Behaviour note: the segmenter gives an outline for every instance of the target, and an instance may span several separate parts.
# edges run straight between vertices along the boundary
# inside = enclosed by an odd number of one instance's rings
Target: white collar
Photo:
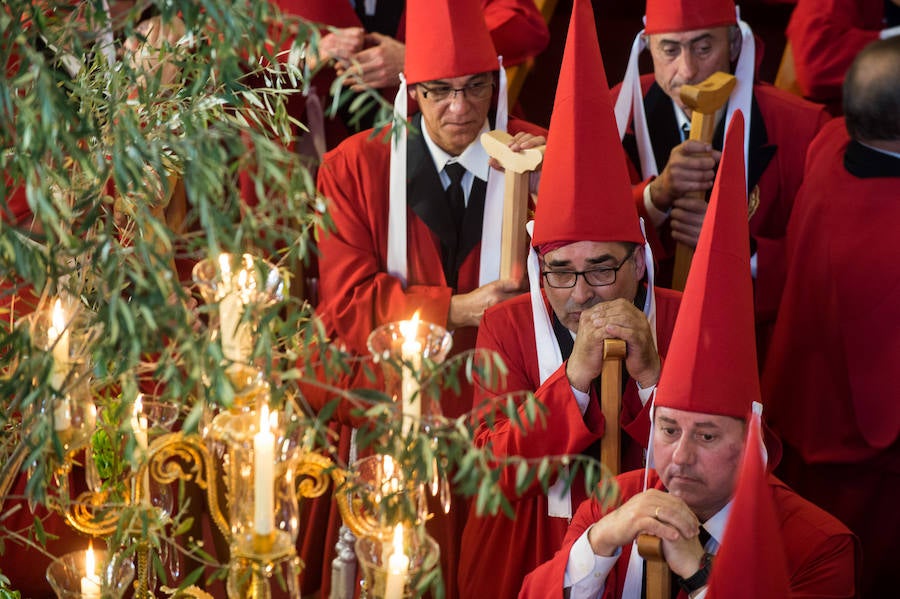
[[[890,151],[875,147],[865,143],[858,141],[859,144],[869,149],[879,153],[894,157],[895,158],[900,158],[900,153]]]
[[[687,116],[682,108],[673,100],[671,100],[677,124],[679,131],[684,131],[685,124],[690,128],[691,124],[691,120]]]
[[[729,518],[733,500],[731,500],[721,509],[704,523],[702,525],[711,536],[711,542],[714,541],[716,545],[708,546],[708,549],[713,553],[717,552],[724,535],[726,526]]]
[[[475,176],[483,181],[487,181],[489,170],[489,157],[480,142],[481,134],[488,132],[489,128],[488,119],[483,124],[481,130],[471,144],[458,156],[452,156],[439,147],[430,136],[426,121],[422,118],[422,133],[438,174],[442,171],[446,164],[454,162],[460,164]]]

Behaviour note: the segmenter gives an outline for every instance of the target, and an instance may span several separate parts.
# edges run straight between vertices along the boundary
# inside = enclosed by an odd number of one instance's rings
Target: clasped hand
[[[680,498],[656,489],[650,489],[631,498],[624,504],[594,523],[589,530],[588,540],[595,554],[602,556],[612,556],[618,548],[632,543],[641,533],[659,537],[662,541],[663,553],[671,571],[685,579],[697,572],[704,551],[699,541],[700,523],[696,516]]]

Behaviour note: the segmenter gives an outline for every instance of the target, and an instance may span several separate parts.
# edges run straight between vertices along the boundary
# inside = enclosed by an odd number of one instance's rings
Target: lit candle
[[[388,559],[387,566],[387,575],[384,599],[402,599],[410,560],[405,554],[403,544],[403,525],[399,524],[394,528],[393,547],[393,552]]]
[[[401,348],[401,356],[403,363],[402,372],[401,395],[403,420],[402,429],[404,436],[408,434],[414,424],[421,419],[421,402],[418,396],[419,390],[418,372],[421,366],[422,343],[416,339],[419,322],[418,310],[411,320],[402,322],[400,328],[404,338]]]
[[[132,422],[132,428],[136,443],[136,450],[134,460],[138,465],[148,449],[149,441],[148,432],[149,428],[148,424],[148,420],[143,413],[142,398],[142,394],[138,394],[134,402]],[[143,503],[149,504],[150,500],[150,489],[149,470],[145,469],[141,485],[140,493]]]
[[[85,556],[85,575],[81,579],[81,595],[82,599],[100,599],[101,595],[101,582],[96,573],[95,557],[93,551],[91,542]]]
[[[252,337],[249,323],[242,323],[241,319],[246,305],[250,301],[255,281],[251,270],[252,264],[248,259],[242,269],[235,274],[231,271],[228,254],[220,254],[219,262],[223,283],[223,289],[219,304],[220,330],[222,342],[223,353],[227,359],[236,362],[247,362],[252,352]]]
[[[51,348],[53,363],[51,371],[51,386],[58,391],[62,388],[70,367],[69,348],[69,332],[66,326],[66,316],[59,298],[56,298],[51,314],[51,324],[48,330],[48,342]],[[71,400],[66,396],[62,396],[57,402],[53,411],[54,430],[59,431],[69,429],[71,425]]]
[[[254,449],[254,488],[255,530],[258,535],[265,536],[273,531],[274,506],[274,436],[270,430],[269,421],[269,410],[267,405],[263,405],[260,414],[260,428],[253,441]]]

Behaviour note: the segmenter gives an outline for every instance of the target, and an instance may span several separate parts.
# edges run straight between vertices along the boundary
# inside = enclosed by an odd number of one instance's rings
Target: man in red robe
[[[885,378],[895,371],[900,357],[900,277],[897,270],[900,253],[893,232],[900,223],[900,85],[896,76],[900,63],[900,37],[874,43],[861,52],[846,77],[844,99],[846,120],[830,122],[810,147],[805,178],[788,231],[788,280],[763,378],[764,396],[772,425],[785,440],[785,459],[780,473],[796,490],[838,517],[860,537],[863,548],[862,596],[883,597],[895,592],[896,555],[900,555],[900,517],[895,509],[900,480],[900,404]]]
[[[363,132],[351,137],[325,156],[318,175],[318,190],[328,200],[333,229],[320,232],[320,300],[318,311],[327,332],[351,354],[366,356],[368,335],[380,324],[407,319],[418,311],[421,319],[453,331],[453,354],[472,350],[483,310],[521,292],[522,281],[499,280],[499,242],[502,220],[503,174],[491,168],[479,136],[492,128],[506,129],[505,89],[497,80],[498,58],[477,1],[434,2],[422,0],[408,3],[405,81],[398,94],[397,111],[404,114],[408,94],[421,109],[395,145],[386,133]],[[454,597],[459,538],[465,518],[465,501],[455,501],[450,513],[429,520],[429,531],[441,545],[442,568],[448,597]],[[513,150],[543,145],[543,129],[510,119],[508,129],[514,138]],[[447,393],[441,399],[442,414],[453,419],[471,408],[471,387],[464,384],[462,394]],[[352,420],[345,419],[341,442],[349,439]],[[330,553],[335,543],[329,538],[324,549]]]
[[[793,12],[786,32],[791,48],[797,83],[804,97],[830,106],[833,114],[840,114],[841,86],[848,68],[856,55],[868,44],[878,39],[900,34],[900,0],[799,0]]]
[[[497,352],[509,371],[498,389],[483,381],[476,387],[475,408],[493,411],[492,403],[516,392],[531,391],[544,407],[545,422],[523,431],[501,414],[491,426],[482,421],[476,434],[476,445],[489,448],[500,460],[512,455],[529,458],[585,453],[599,458],[599,441],[607,425],[601,413],[596,385],[602,368],[603,339],[623,338],[627,347],[623,426],[633,438],[623,443],[627,468],[640,468],[650,423],[645,404],[657,382],[681,295],[668,289],[658,293],[653,289],[652,258],[631,199],[629,176],[617,134],[590,2],[575,1],[559,82],[534,223],[531,292],[488,309],[479,328],[477,349]],[[459,581],[462,597],[515,598],[526,574],[553,554],[562,541],[574,506],[586,498],[583,479],[580,475],[566,492],[561,481],[546,494],[537,482],[520,496],[516,492],[516,472],[511,467],[500,482],[516,516],[470,514],[463,535]],[[518,407],[525,422],[525,407]]]
[[[623,84],[614,90],[620,135],[635,171],[633,176],[635,199],[640,214],[651,224],[653,252],[660,263],[659,286],[670,287],[676,241],[695,247],[708,204],[705,199],[685,196],[692,192],[711,190],[725,129],[735,110],[740,109],[749,123],[745,135],[745,169],[749,195],[757,205],[750,221],[751,267],[755,282],[755,306],[760,350],[764,350],[775,316],[783,282],[783,239],[794,197],[800,185],[806,148],[828,116],[820,107],[768,85],[754,83],[756,59],[754,35],[746,23],[738,20],[733,0],[647,0],[646,27],[637,37]],[[718,122],[712,146],[688,139],[692,113],[680,99],[681,85],[700,83],[717,71],[733,73],[738,81]],[[654,70],[653,75],[638,76],[638,54],[645,45],[650,49]]]
[[[759,484],[738,500],[734,497],[744,444],[759,449],[758,439],[746,442],[751,406],[759,413],[760,388],[756,362],[742,145],[743,117],[738,111],[729,130],[707,218],[688,279],[666,363],[654,400],[648,470],[631,471],[617,478],[621,498],[617,506],[603,507],[593,498],[580,506],[558,554],[526,577],[520,597],[524,599],[562,597],[566,588],[571,598],[602,597],[636,599],[642,596],[645,568],[634,541],[641,533],[658,537],[680,599],[705,597],[711,575],[716,577],[716,553],[727,545],[733,556],[742,544],[771,544],[773,557],[784,551],[781,559],[753,561],[762,569],[737,573],[748,578],[787,576],[792,597],[855,597],[856,539],[842,524],[786,487],[773,476],[757,478]],[[733,537],[734,518],[744,517],[747,501],[771,501],[781,538]],[[736,597],[727,588],[741,588],[741,580],[722,581],[719,576],[717,597]],[[758,420],[748,428],[759,436]],[[727,571],[734,572],[733,561],[726,561]]]

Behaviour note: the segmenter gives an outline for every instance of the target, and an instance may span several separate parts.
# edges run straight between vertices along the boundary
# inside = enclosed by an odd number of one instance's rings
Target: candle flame
[[[388,455],[385,455],[383,461],[383,470],[385,479],[389,479],[393,477],[394,469],[394,465],[392,457]]]
[[[96,569],[95,558],[92,546],[92,541],[89,542],[89,547],[86,552],[85,559],[85,569],[87,577],[92,578],[96,577]]]
[[[138,421],[140,416],[142,415],[143,406],[142,403],[142,394],[139,393],[136,397],[134,402],[133,409],[133,415],[135,420]]]
[[[230,255],[226,253],[220,253],[218,259],[219,265],[222,275],[223,280],[230,280],[231,276],[230,259]]]
[[[61,301],[58,297],[54,304],[51,317],[51,326],[48,333],[51,343],[55,343],[66,327],[65,314],[62,307]]]
[[[393,540],[393,551],[394,555],[404,555],[403,532],[403,527],[402,523],[398,523],[394,529]]]
[[[417,333],[420,320],[418,309],[414,314],[411,320],[400,322],[400,331],[404,338],[404,341],[409,342],[415,340]]]

